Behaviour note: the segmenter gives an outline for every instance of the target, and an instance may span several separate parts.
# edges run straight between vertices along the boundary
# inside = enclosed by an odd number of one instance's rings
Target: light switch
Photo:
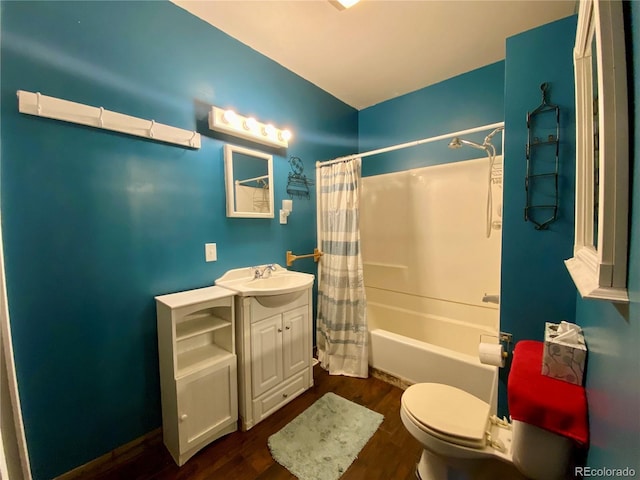
[[[217,259],[217,250],[216,243],[208,243],[206,244],[205,245],[205,258],[206,262],[210,262],[218,260]]]

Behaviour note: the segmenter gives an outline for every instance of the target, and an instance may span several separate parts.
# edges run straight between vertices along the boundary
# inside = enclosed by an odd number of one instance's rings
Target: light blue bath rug
[[[300,480],[336,480],[345,472],[377,429],[383,420],[384,416],[332,393],[327,393],[278,432],[268,438],[268,445],[274,459],[286,468]]]

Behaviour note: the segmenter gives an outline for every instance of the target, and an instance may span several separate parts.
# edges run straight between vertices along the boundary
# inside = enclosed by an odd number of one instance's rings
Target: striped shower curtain
[[[366,318],[366,303],[364,287],[362,261],[360,252],[359,207],[361,159],[357,159],[321,166],[318,173],[319,219],[319,232],[321,249],[323,254],[318,273],[319,278],[317,310],[317,340],[318,358],[322,367],[330,373],[363,378],[368,377],[368,336]]]

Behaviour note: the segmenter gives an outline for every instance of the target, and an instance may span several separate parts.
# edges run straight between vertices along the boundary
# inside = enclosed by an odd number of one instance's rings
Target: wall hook
[[[36,93],[37,101],[37,113],[40,114],[42,113],[41,97],[41,93],[39,92]]]
[[[548,84],[549,83],[545,82],[541,84],[540,87],[542,94],[542,104],[545,105],[547,104],[547,94]]]
[[[195,146],[194,141],[197,134],[197,131],[193,131],[193,133],[189,141],[189,142],[192,148],[193,147]]]
[[[103,117],[104,113],[104,108],[102,107],[100,107],[99,122],[100,127],[104,127],[104,121]]]
[[[148,134],[149,134],[149,137],[154,138],[154,134],[153,129],[155,125],[155,120],[151,120],[151,123]]]

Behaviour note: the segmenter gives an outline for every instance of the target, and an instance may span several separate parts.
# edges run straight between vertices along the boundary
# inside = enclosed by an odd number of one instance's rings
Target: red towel
[[[512,364],[508,379],[508,402],[510,414],[512,419],[524,422],[572,439],[582,444],[588,444],[587,403],[584,387],[553,378],[541,374],[543,349],[543,342],[525,340],[517,343],[514,351]]]

